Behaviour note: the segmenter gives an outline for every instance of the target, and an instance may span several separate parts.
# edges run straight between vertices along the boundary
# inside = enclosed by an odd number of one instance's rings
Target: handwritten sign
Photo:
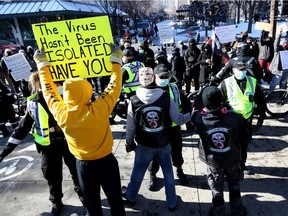
[[[272,31],[272,25],[270,23],[260,22],[256,22],[255,25],[255,29],[258,30]]]
[[[50,62],[51,66],[49,67],[53,80],[65,80],[69,78],[79,77],[86,78],[110,75],[112,66],[110,62],[111,50],[109,45],[113,40],[108,16],[100,16],[98,17],[93,17],[80,19],[43,23],[33,24],[32,28],[39,48],[43,47],[45,51],[47,60]]]
[[[288,29],[286,23],[281,23],[283,24],[278,25],[280,24],[277,24],[277,29],[278,31],[282,30],[282,32],[284,32],[288,31]]]
[[[226,26],[221,26],[215,27],[215,33],[218,37],[221,43],[223,43],[235,41],[236,31],[236,26],[234,25],[228,25]]]
[[[280,55],[282,66],[282,68],[283,70],[288,69],[288,50],[286,51],[280,51]]]
[[[162,25],[158,27],[158,31],[160,39],[160,43],[163,44],[169,44],[174,43],[174,31],[172,27],[168,25],[169,26],[162,26]]]
[[[31,68],[23,53],[19,53],[17,54],[16,54],[3,58],[6,64],[8,69],[11,70],[11,74],[15,81],[18,81],[23,79],[28,80],[28,79],[31,74]]]

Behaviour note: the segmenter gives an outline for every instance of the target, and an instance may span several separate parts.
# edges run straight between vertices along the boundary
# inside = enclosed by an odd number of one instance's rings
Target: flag
[[[221,54],[223,53],[220,41],[218,37],[215,33],[215,32],[214,30],[211,37],[212,41],[212,56],[215,52],[215,54]]]

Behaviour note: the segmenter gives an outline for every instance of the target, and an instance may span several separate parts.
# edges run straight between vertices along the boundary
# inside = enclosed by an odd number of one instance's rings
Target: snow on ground
[[[185,31],[181,30],[178,29],[174,31],[175,42],[177,45],[178,41],[183,40],[181,41],[186,42],[189,40],[189,36],[188,32],[184,30]],[[242,32],[247,31],[248,27],[248,22],[242,22],[238,24],[236,24],[236,35],[240,36]],[[260,34],[261,34],[261,30],[259,30],[255,29],[255,24],[252,24],[252,32],[248,34],[251,37],[255,38],[259,38]],[[160,29],[162,25],[166,25],[164,26],[170,25],[172,28],[173,22],[174,21],[169,20],[165,20],[165,21],[158,23],[157,22],[158,29],[160,26]],[[205,36],[205,30],[200,30],[200,43],[202,42]],[[208,35],[210,38],[212,34],[212,30],[208,30]],[[280,25],[284,23],[288,26],[288,22],[280,22],[277,24]],[[283,33],[283,37],[284,36],[287,34]],[[196,35],[195,33],[194,37]],[[181,31],[181,33],[179,32]]]

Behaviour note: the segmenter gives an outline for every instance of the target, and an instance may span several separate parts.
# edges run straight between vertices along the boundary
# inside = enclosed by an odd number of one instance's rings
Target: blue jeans
[[[286,70],[285,70],[283,71],[281,76],[279,75],[273,74],[269,89],[269,92],[271,92],[276,89],[274,88],[278,85],[276,84],[279,84],[279,88],[282,89],[286,89],[286,86],[288,78],[288,71]]]
[[[135,201],[143,179],[145,173],[151,161],[156,158],[159,163],[162,170],[164,176],[165,188],[166,199],[168,204],[168,207],[172,208],[176,206],[176,197],[175,184],[172,166],[171,159],[171,148],[170,144],[163,147],[157,148],[153,148],[145,146],[138,144],[136,151],[133,169],[132,172],[130,182],[127,187],[126,195],[127,199],[131,201]]]

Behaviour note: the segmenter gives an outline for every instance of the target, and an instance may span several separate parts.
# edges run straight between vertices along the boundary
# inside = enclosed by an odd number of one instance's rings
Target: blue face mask
[[[243,71],[235,70],[234,73],[235,78],[238,80],[242,80],[246,77],[247,71]]]
[[[140,50],[139,51],[140,54],[144,54],[144,50],[142,49]]]
[[[169,84],[170,78],[168,79],[162,79],[156,78],[156,80],[155,81],[157,86],[161,87],[165,87]]]

